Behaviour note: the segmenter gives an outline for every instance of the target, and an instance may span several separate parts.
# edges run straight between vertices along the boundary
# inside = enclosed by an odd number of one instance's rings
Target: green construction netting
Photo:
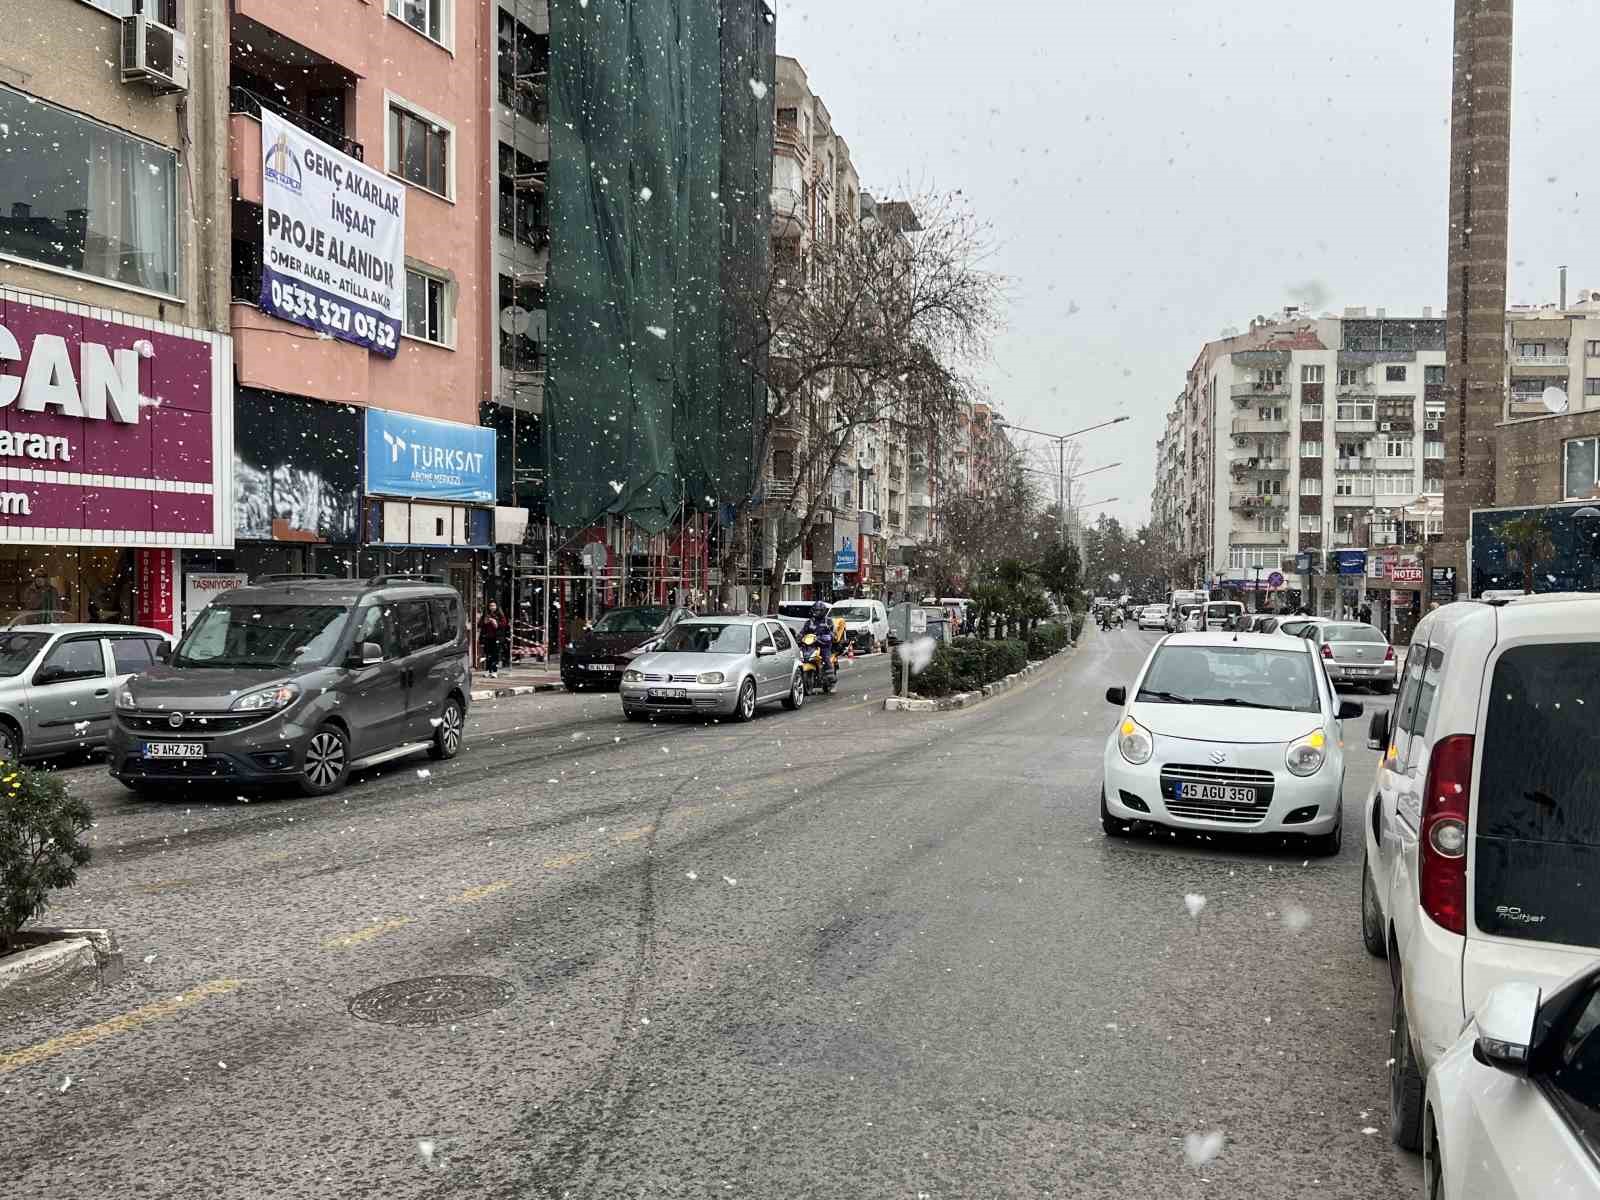
[[[583,526],[608,513],[625,515],[649,531],[662,529],[684,504],[700,509],[745,495],[751,484],[751,425],[759,390],[748,350],[749,317],[724,316],[729,287],[765,270],[767,188],[756,193],[742,181],[735,197],[723,195],[727,153],[739,179],[749,181],[753,160],[764,155],[770,181],[771,121],[769,96],[773,69],[770,13],[754,0],[551,0],[550,210],[552,241],[548,289],[547,463],[550,516],[559,526]],[[760,262],[729,271],[727,225],[744,230],[760,225]],[[759,73],[728,87],[730,54],[740,70],[751,70],[760,28],[768,48]],[[746,144],[765,130],[765,148]]]

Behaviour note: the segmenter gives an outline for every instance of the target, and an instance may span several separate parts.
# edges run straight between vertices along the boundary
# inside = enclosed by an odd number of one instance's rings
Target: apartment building
[[[1590,501],[1600,498],[1600,290],[1578,292],[1575,303],[1510,308],[1506,322],[1508,373],[1504,414],[1495,434],[1495,503],[1504,506]]]
[[[1260,604],[1309,604],[1323,612],[1346,611],[1366,601],[1388,628],[1414,621],[1423,609],[1424,560],[1429,539],[1441,533],[1444,455],[1444,325],[1428,311],[1410,318],[1347,308],[1343,317],[1303,318],[1293,310],[1203,347],[1171,412],[1161,444],[1153,511],[1171,523],[1181,557],[1195,562],[1197,578],[1218,593]]]
[[[226,5],[220,0],[0,0],[0,288],[0,626],[14,619],[127,621],[174,630],[182,619],[179,555],[233,544],[233,350],[227,302]]]
[[[497,435],[479,424],[479,405],[491,387],[487,310],[490,215],[484,168],[498,126],[485,120],[493,86],[498,11],[483,0],[296,0],[230,0],[227,34],[232,250],[231,324],[236,365],[237,545],[231,552],[185,556],[185,570],[222,574],[274,571],[370,575],[411,570],[442,574],[474,604],[495,538]]]

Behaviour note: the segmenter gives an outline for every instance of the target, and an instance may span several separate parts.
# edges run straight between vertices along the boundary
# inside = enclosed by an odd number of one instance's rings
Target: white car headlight
[[[1117,744],[1120,752],[1126,761],[1133,765],[1142,765],[1150,760],[1153,754],[1153,737],[1144,727],[1130,717],[1126,717],[1119,728]]]
[[[286,708],[297,700],[301,694],[300,688],[293,684],[282,684],[245,693],[234,700],[229,709],[235,711],[251,711],[268,712]]]
[[[715,685],[722,684],[725,679],[724,673],[712,671],[714,672],[703,672],[697,675],[697,683],[703,685]]]
[[[1326,761],[1326,736],[1321,730],[1317,730],[1290,744],[1286,753],[1286,766],[1291,773],[1300,777],[1308,777],[1318,772]]]
[[[623,672],[621,678],[622,682],[627,683],[636,683],[643,682],[644,678],[644,672],[633,669],[628,669]]]

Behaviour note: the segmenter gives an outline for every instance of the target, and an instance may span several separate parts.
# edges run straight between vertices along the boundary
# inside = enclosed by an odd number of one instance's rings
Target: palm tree
[[[1531,512],[1502,523],[1499,530],[1500,539],[1507,551],[1507,560],[1521,567],[1525,595],[1534,592],[1535,567],[1540,560],[1548,560],[1556,554],[1555,546],[1542,513]]]

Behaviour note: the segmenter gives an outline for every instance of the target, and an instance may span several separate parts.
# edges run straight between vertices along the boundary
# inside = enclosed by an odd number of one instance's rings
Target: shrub
[[[1085,611],[1073,610],[1071,616],[1071,632],[1072,642],[1080,641],[1087,615]]]
[[[21,925],[45,912],[52,891],[75,884],[77,868],[89,862],[90,850],[79,838],[93,824],[90,810],[82,800],[70,796],[63,780],[52,774],[0,761],[0,953],[15,948]]]
[[[1042,660],[1066,648],[1069,638],[1067,627],[1055,622],[1049,622],[1037,626],[1029,634],[1027,644],[1027,655],[1029,659],[1036,661]]]

